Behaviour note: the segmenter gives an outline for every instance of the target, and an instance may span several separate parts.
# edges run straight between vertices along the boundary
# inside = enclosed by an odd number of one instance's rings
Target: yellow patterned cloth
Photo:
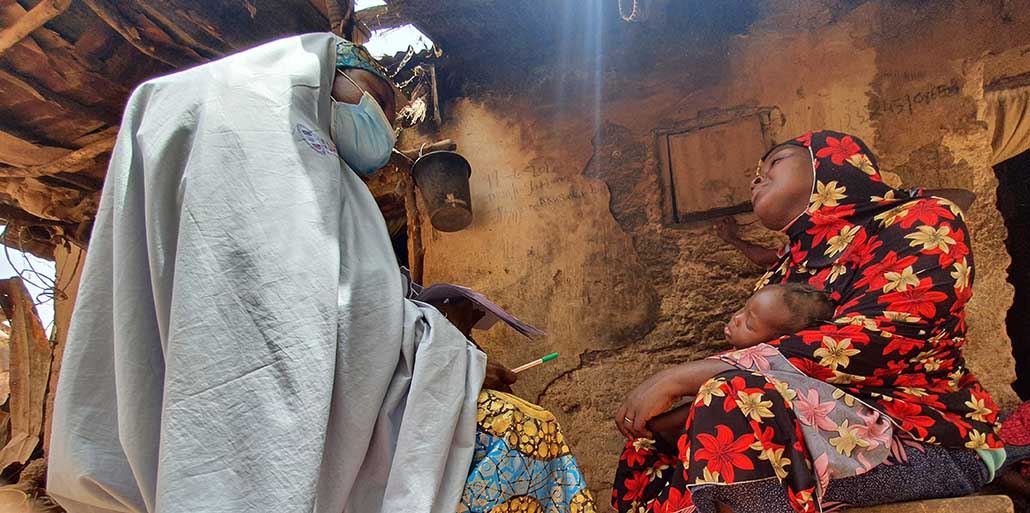
[[[565,441],[558,423],[549,411],[512,395],[485,389],[479,396],[477,438],[474,458],[461,503],[458,508],[458,513],[595,513],[594,502],[580,470]]]

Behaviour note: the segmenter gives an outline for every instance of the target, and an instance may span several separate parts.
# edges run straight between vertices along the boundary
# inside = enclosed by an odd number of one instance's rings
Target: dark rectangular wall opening
[[[1030,314],[1030,240],[1030,151],[1026,151],[995,166],[994,170],[999,182],[997,193],[997,206],[1003,217],[1008,233],[1005,243],[1012,260],[1008,273],[1008,280],[1015,289],[1014,302],[1006,317],[1007,330],[1012,342],[1012,350],[1016,363],[1017,380],[1013,385],[1015,392],[1024,400],[1030,400]]]

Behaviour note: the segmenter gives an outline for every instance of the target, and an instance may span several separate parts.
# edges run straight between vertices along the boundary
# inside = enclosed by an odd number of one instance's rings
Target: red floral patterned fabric
[[[853,405],[855,397],[889,415],[899,432],[919,441],[948,447],[999,448],[996,404],[965,366],[961,349],[965,341],[965,305],[972,293],[973,259],[961,210],[946,200],[934,197],[914,197],[883,184],[874,156],[858,137],[824,130],[799,137],[795,143],[812,150],[815,182],[809,209],[785,231],[791,240],[780,260],[757,284],[804,282],[829,291],[837,306],[835,322],[769,342],[801,373],[835,385],[841,393],[832,399]],[[691,511],[689,487],[707,484],[735,484],[764,479],[780,479],[796,512],[818,510],[819,478],[801,432],[796,394],[783,385],[743,368],[720,374],[702,386],[676,448],[646,439],[629,443],[621,457],[613,494],[613,506],[620,511]],[[869,441],[861,427],[844,424],[838,437],[828,440],[843,455]],[[802,419],[813,413],[802,409]]]
[[[1008,445],[1021,446],[1025,446],[1030,445],[1030,400],[1016,408],[1002,424],[999,434],[1003,441]]]

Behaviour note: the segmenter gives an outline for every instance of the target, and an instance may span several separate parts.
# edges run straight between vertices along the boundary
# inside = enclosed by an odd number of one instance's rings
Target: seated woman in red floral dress
[[[874,157],[860,139],[844,134],[821,130],[772,148],[761,161],[752,189],[753,210],[765,227],[787,233],[791,243],[755,288],[771,283],[805,283],[829,292],[837,308],[832,322],[755,346],[664,370],[633,389],[615,416],[620,429],[630,440],[620,460],[612,502],[618,511],[674,512],[679,511],[794,512],[825,511],[840,505],[865,505],[970,494],[991,479],[1006,455],[996,434],[997,406],[965,365],[961,349],[965,341],[965,305],[972,295],[973,259],[962,211],[946,199],[897,191],[883,183]],[[696,396],[673,446],[648,432],[646,423],[686,396]]]

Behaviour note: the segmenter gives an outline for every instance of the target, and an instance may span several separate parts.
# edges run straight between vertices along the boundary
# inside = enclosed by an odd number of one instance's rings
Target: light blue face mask
[[[332,117],[330,129],[330,135],[337,148],[338,155],[354,171],[361,176],[369,176],[386,165],[396,142],[396,134],[382,109],[372,95],[366,91],[342,71],[336,70],[363,93],[359,104],[339,102],[332,98]]]

